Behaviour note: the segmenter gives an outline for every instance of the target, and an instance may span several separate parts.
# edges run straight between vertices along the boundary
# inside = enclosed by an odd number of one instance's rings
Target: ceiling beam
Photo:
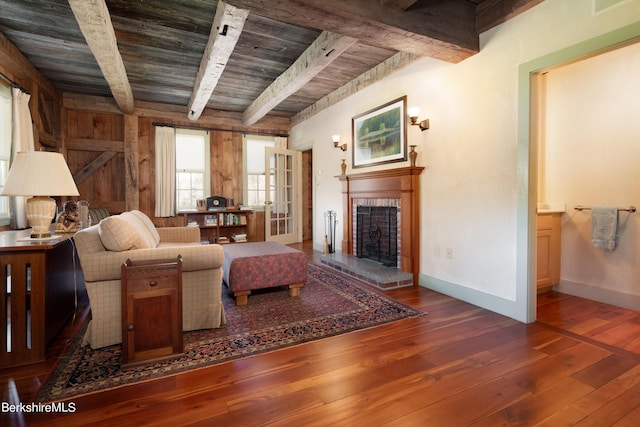
[[[477,6],[477,30],[479,34],[507,21],[512,18],[524,12],[545,0],[487,0]]]
[[[405,52],[399,52],[337,89],[320,99],[312,105],[295,114],[291,119],[291,125],[292,127],[312,117],[322,111],[334,105],[350,96],[371,85],[382,80],[394,72],[399,70],[421,57]]]
[[[243,113],[243,122],[245,126],[251,126],[264,116],[281,102],[301,88],[357,41],[357,39],[324,31],[318,37],[286,71],[276,78],[256,99]]]
[[[378,1],[364,0],[269,0],[268,5],[262,0],[226,0],[231,4],[248,10],[252,13],[272,19],[293,24],[332,32],[354,38],[371,45],[435,58],[453,63],[459,62],[479,52],[479,40],[476,28],[476,6],[467,0],[454,0],[426,2],[416,2],[410,10],[404,11],[395,6],[387,6]]]
[[[68,0],[69,3],[87,43],[97,62],[116,102],[122,112],[130,115],[134,110],[134,98],[122,58],[118,49],[115,33],[107,7],[104,0]]]
[[[380,0],[380,3],[386,6],[393,7],[397,8],[401,10],[405,10],[407,9],[417,2],[417,0]]]
[[[222,1],[218,1],[216,12],[207,44],[200,65],[193,92],[188,105],[188,118],[195,121],[199,118],[220,78],[240,36],[249,12],[226,4]]]

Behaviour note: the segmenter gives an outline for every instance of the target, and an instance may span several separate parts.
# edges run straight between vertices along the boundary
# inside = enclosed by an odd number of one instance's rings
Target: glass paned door
[[[268,182],[266,195],[265,224],[265,235],[267,241],[277,241],[284,244],[295,243],[301,241],[301,221],[302,217],[300,187],[301,178],[300,173],[301,153],[296,151],[274,148],[266,148],[266,169]]]

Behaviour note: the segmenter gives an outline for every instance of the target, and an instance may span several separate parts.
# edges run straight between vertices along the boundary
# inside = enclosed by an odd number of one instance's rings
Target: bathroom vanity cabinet
[[[561,236],[561,217],[562,213],[539,213],[537,216],[537,262],[536,264],[537,278],[536,282],[538,293],[547,291],[554,285],[558,284],[560,279]]]

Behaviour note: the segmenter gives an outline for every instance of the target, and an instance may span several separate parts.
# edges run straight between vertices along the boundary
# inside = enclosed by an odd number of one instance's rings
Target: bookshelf
[[[250,231],[251,216],[255,213],[251,210],[226,209],[228,210],[202,211],[187,211],[179,213],[184,217],[185,226],[199,226],[201,233],[201,239],[210,243],[220,243],[220,244],[245,242],[253,240]]]

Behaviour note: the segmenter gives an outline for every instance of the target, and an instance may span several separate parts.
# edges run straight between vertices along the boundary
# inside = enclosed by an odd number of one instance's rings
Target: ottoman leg
[[[304,286],[304,283],[296,283],[298,284],[293,284],[289,285],[289,296],[291,297],[295,297],[300,295],[300,288]]]
[[[236,298],[236,304],[239,306],[243,305],[247,305],[248,301],[248,295],[252,292],[250,291],[238,291],[240,292],[235,292],[234,295]]]

